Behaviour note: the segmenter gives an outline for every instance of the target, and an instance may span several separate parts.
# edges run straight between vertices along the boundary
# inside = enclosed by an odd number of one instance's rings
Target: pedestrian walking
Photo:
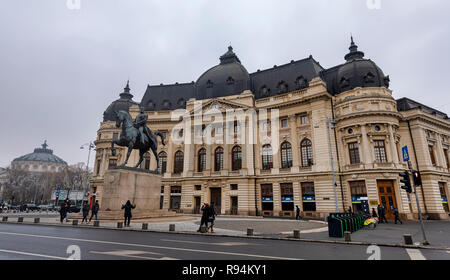
[[[208,203],[206,203],[201,207],[202,215],[200,223],[200,226],[197,232],[201,232],[201,229],[202,225],[205,225],[207,233],[208,231],[208,210],[209,206]]]
[[[98,200],[97,199],[95,203],[92,207],[91,214],[90,220],[89,218],[88,224],[92,219],[95,214],[95,220],[98,220],[98,216],[99,206]]]
[[[300,218],[300,207],[299,209],[298,205],[296,205],[296,220],[299,220]]]
[[[210,231],[211,233],[215,233],[214,229],[213,228],[216,215],[215,209],[214,207],[214,203],[212,203],[210,207],[209,205],[208,212],[208,221],[210,224],[209,228],[211,229]],[[208,225],[207,228],[208,230]]]
[[[399,217],[399,212],[397,208],[395,206],[394,209],[395,223],[396,225],[398,220],[402,225],[402,222]]]
[[[380,205],[378,205],[377,208],[378,215],[379,219],[379,223],[383,223],[382,216],[382,209]]]
[[[377,211],[376,213],[375,208],[372,208],[372,217],[374,218],[378,218]]]
[[[351,214],[352,212],[352,207],[350,206],[349,205],[348,212],[349,213]]]
[[[67,212],[66,204],[62,204],[60,210],[59,209],[60,217],[60,223],[63,223],[65,216],[66,218]]]
[[[68,217],[68,213],[70,213],[70,211],[71,203],[69,199],[68,198],[65,200],[66,210],[66,218],[65,216],[66,222],[69,222]]]
[[[130,200],[128,200],[125,205],[122,205],[122,209],[124,209],[124,225],[125,227],[129,227],[130,226],[130,222],[132,217],[132,209],[135,209],[136,206],[131,204]]]
[[[89,213],[90,208],[88,202],[85,202],[82,209],[83,218],[82,219],[81,224],[83,224],[83,222],[86,222],[87,224],[88,220],[87,218]]]
[[[386,215],[386,207],[385,209],[384,205],[381,206],[381,211],[380,218],[383,222],[384,223],[388,223],[388,222],[385,215]]]

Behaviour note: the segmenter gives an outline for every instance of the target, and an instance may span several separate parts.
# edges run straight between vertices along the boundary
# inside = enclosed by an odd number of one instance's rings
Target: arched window
[[[284,142],[281,146],[281,163],[282,169],[284,169],[292,167],[292,151],[291,144],[288,142]]]
[[[277,89],[278,87],[278,94],[280,94],[288,92],[288,84],[284,81],[280,81],[278,84]]]
[[[215,151],[215,171],[219,171],[223,169],[223,157],[224,151],[222,147],[218,147]]]
[[[313,165],[313,161],[312,142],[308,139],[304,139],[301,143],[301,150],[302,166],[304,167],[308,167]]]
[[[174,172],[175,174],[179,174],[183,172],[184,160],[184,153],[181,151],[177,151],[175,154],[174,168]]]
[[[232,171],[239,170],[242,168],[242,151],[241,147],[237,146],[235,146],[232,150]]]
[[[149,153],[145,153],[144,156],[144,169],[149,170],[150,168],[150,155]]]
[[[206,149],[202,148],[198,153],[198,172],[203,172],[206,168]]]
[[[162,174],[166,173],[167,167],[167,153],[165,152],[160,152],[158,156],[159,160],[158,161],[158,170],[160,174]]]
[[[262,159],[263,169],[265,170],[269,170],[273,168],[273,156],[272,149],[271,145],[267,144],[262,147]]]

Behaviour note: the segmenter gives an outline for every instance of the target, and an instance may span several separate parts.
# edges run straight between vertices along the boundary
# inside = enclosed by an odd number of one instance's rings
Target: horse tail
[[[155,135],[160,136],[160,137],[162,141],[163,146],[165,146],[165,139],[164,134],[159,131],[155,131]]]

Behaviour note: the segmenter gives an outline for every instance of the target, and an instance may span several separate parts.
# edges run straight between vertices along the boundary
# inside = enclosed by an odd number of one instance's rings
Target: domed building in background
[[[41,147],[42,148],[36,148],[33,153],[27,154],[23,156],[17,158],[13,160],[11,164],[11,168],[24,170],[29,171],[34,173],[57,172],[61,171],[68,166],[66,162],[57,156],[53,154],[53,150],[47,148],[48,146],[45,140]]]
[[[133,102],[128,83],[120,99],[113,102],[107,109],[97,134],[95,166],[90,192],[96,194],[101,206],[105,174],[109,167],[122,163],[127,151],[119,146],[117,155],[111,155],[111,140],[120,136],[120,129],[115,127],[115,110],[122,109],[128,111],[134,119],[142,105],[148,115],[148,127],[165,133],[167,146],[158,146],[159,162],[155,162],[153,155],[147,154],[141,167],[145,169],[158,169],[162,174],[160,207],[186,213],[199,213],[201,205],[206,202],[215,205],[217,214],[294,217],[296,205],[301,209],[302,216],[322,218],[332,212],[362,211],[362,203],[366,200],[371,209],[383,204],[387,208],[387,218],[393,218],[393,208],[397,208],[403,218],[412,219],[417,218],[416,198],[401,188],[399,173],[409,168],[403,160],[402,148],[407,146],[414,169],[422,173],[422,187],[418,187],[419,201],[427,217],[434,219],[449,219],[448,203],[450,178],[450,121],[446,114],[408,98],[394,99],[389,87],[390,79],[375,62],[366,58],[351,37],[350,50],[342,64],[325,69],[312,56],[249,74],[231,46],[219,59],[220,63],[203,73],[195,82],[166,85],[148,85],[140,103]],[[176,141],[172,137],[184,136],[200,127],[200,131],[213,122],[212,117],[203,115],[203,125],[195,124],[199,103],[203,112],[214,109],[222,113],[222,126],[210,133],[223,136],[224,127],[231,126],[231,141],[208,143],[204,138],[199,142]],[[264,137],[257,136],[257,143],[239,142],[239,135],[249,135],[249,129],[240,127],[239,115],[228,121],[225,113],[231,110],[244,112],[244,123],[249,124],[251,115],[257,116],[256,128]],[[171,116],[178,109],[183,109],[194,120],[185,131],[179,129],[182,120]],[[139,154],[134,150],[129,160],[129,166],[135,165]],[[273,117],[272,112],[278,112],[279,119]]]

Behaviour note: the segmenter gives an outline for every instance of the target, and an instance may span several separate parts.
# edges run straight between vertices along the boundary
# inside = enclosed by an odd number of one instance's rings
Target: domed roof
[[[364,59],[364,52],[358,51],[358,47],[354,42],[352,36],[351,41],[350,52],[345,57],[346,63],[325,71],[324,76],[326,76],[327,85],[331,93],[336,94],[350,90],[351,90],[357,87],[384,87],[388,88],[390,80],[389,76],[385,76],[383,72],[376,64],[376,63],[369,59]]]
[[[49,149],[47,149],[48,146],[45,141],[43,145],[42,143],[42,148],[36,148],[33,153],[28,154],[17,158],[13,160],[13,162],[22,161],[43,162],[54,163],[58,163],[66,165],[68,164],[63,160],[57,156],[53,154],[53,150]]]
[[[104,113],[103,116],[103,120],[104,122],[109,121],[116,121],[116,116],[115,111],[123,110],[125,111],[129,111],[129,108],[133,105],[139,105],[139,103],[135,102],[132,100],[133,96],[130,92],[129,81],[128,81],[123,93],[120,94],[120,98],[111,103]]]
[[[239,59],[233,51],[233,48],[230,46],[225,54],[220,57],[220,64],[210,69],[200,76],[196,83],[196,99],[206,99],[239,94],[246,90],[250,89],[250,76],[248,72],[242,64]]]

